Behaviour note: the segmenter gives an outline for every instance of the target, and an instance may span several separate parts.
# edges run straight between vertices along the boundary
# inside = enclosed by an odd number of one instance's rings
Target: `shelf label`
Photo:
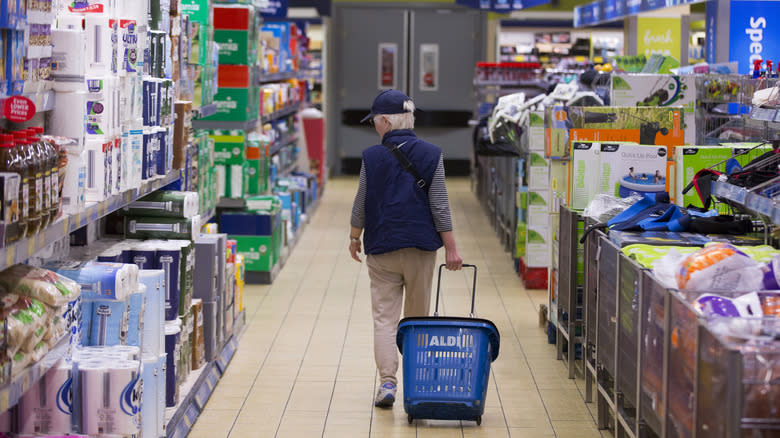
[[[190,426],[194,424],[198,417],[200,412],[198,407],[196,403],[190,403],[184,413],[184,417],[187,421]]]
[[[35,252],[36,246],[36,236],[33,236],[28,239],[27,257],[31,257]]]
[[[16,263],[15,262],[15,247],[16,246],[12,245],[6,248],[6,266],[11,266]]]
[[[12,96],[4,100],[3,105],[3,116],[8,120],[12,122],[21,123],[26,122],[32,119],[36,112],[35,103],[27,97],[21,96]]]
[[[206,403],[210,397],[212,390],[210,387],[208,380],[206,380],[200,387],[194,397],[195,402],[202,408],[205,408]]]

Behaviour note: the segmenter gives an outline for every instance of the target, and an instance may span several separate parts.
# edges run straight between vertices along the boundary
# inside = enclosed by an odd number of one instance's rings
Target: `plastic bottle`
[[[14,149],[13,135],[0,135],[0,172],[10,172],[19,174],[21,178],[25,172],[23,164]],[[5,244],[19,240],[26,230],[26,219],[22,219],[23,217],[21,213],[22,207],[21,203],[22,199],[20,195],[16,208],[19,210],[15,213],[16,218],[16,222],[7,223],[5,227]],[[21,195],[22,188],[20,183],[19,194]],[[24,230],[22,232],[22,226],[24,226]]]
[[[20,151],[12,134],[1,134],[0,138],[3,143],[11,144],[11,153],[14,157],[15,165],[14,163],[15,172],[20,174],[20,181],[18,201],[19,205],[19,232],[18,234],[20,239],[25,236],[29,225],[29,192],[30,170],[24,156]]]
[[[29,142],[26,130],[13,132],[16,149],[22,156],[27,166],[28,186],[27,198],[25,202],[28,208],[28,223],[26,235],[29,237],[36,234],[40,230],[41,220],[40,212],[42,203],[39,195],[42,184],[42,170],[37,155]]]
[[[28,128],[27,132],[28,136],[28,140],[33,151],[37,157],[42,176],[40,189],[38,193],[39,202],[41,207],[40,210],[41,222],[40,229],[45,229],[50,224],[50,215],[51,205],[50,201],[51,173],[51,168],[48,162],[49,158],[40,138],[36,132],[35,128]]]
[[[47,157],[47,164],[50,169],[49,173],[50,175],[49,195],[50,205],[49,217],[50,223],[53,223],[56,219],[59,213],[59,155],[54,145],[50,142],[43,139],[43,127],[34,127],[36,134],[42,138],[41,143]]]

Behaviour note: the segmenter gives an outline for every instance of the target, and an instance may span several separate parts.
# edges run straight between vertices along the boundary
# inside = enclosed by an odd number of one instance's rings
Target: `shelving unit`
[[[48,227],[37,234],[20,240],[0,249],[0,269],[19,263],[22,263],[47,246],[65,237],[70,233],[79,229],[119,209],[144,196],[180,179],[180,170],[174,170],[169,175],[146,181],[140,187],[112,196],[105,201],[88,205],[83,211],[73,215],[64,215]]]
[[[776,225],[780,225],[780,208],[774,200],[765,196],[749,191],[747,189],[730,184],[726,182],[717,181],[713,181],[711,189],[712,195],[724,201],[733,206],[753,215],[759,216]]]
[[[232,334],[225,344],[216,360],[208,363],[199,369],[191,373],[180,389],[180,403],[175,407],[166,409],[166,438],[185,438],[193,427],[199,415],[205,408],[207,402],[219,381],[224,374],[238,347],[238,342],[243,334],[246,323],[246,314],[243,310],[234,321]]]
[[[290,72],[283,72],[279,73],[267,74],[261,76],[258,81],[261,84],[277,82],[294,79],[299,79],[300,73],[296,71]]]

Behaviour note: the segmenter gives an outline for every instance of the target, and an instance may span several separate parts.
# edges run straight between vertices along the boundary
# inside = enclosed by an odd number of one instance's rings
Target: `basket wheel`
[[[408,423],[411,424],[412,424],[413,420],[413,416],[410,414],[408,414]]]
[[[482,416],[480,415],[481,416],[477,416],[475,420],[477,425],[481,425],[482,421]]]

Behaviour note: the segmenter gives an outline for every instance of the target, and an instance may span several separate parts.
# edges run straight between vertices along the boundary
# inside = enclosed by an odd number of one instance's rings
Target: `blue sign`
[[[288,4],[288,0],[269,0],[268,6],[260,9],[261,14],[263,17],[274,18],[284,18],[287,16]]]
[[[456,0],[456,4],[472,8],[501,13],[511,13],[512,11],[525,9],[541,5],[550,3],[550,0]]]
[[[770,0],[732,0],[730,14],[729,49],[729,60],[738,62],[739,73],[750,73],[753,69],[753,61],[770,59],[776,62],[780,59],[780,1]]]
[[[705,42],[705,52],[706,62],[713,64],[717,62],[717,25],[718,5],[718,1],[710,1],[706,3],[706,20],[705,25],[706,29]]]
[[[598,0],[598,1],[575,7],[574,10],[574,27],[592,26],[607,21],[612,21],[645,12],[683,4],[699,3],[707,0]]]

